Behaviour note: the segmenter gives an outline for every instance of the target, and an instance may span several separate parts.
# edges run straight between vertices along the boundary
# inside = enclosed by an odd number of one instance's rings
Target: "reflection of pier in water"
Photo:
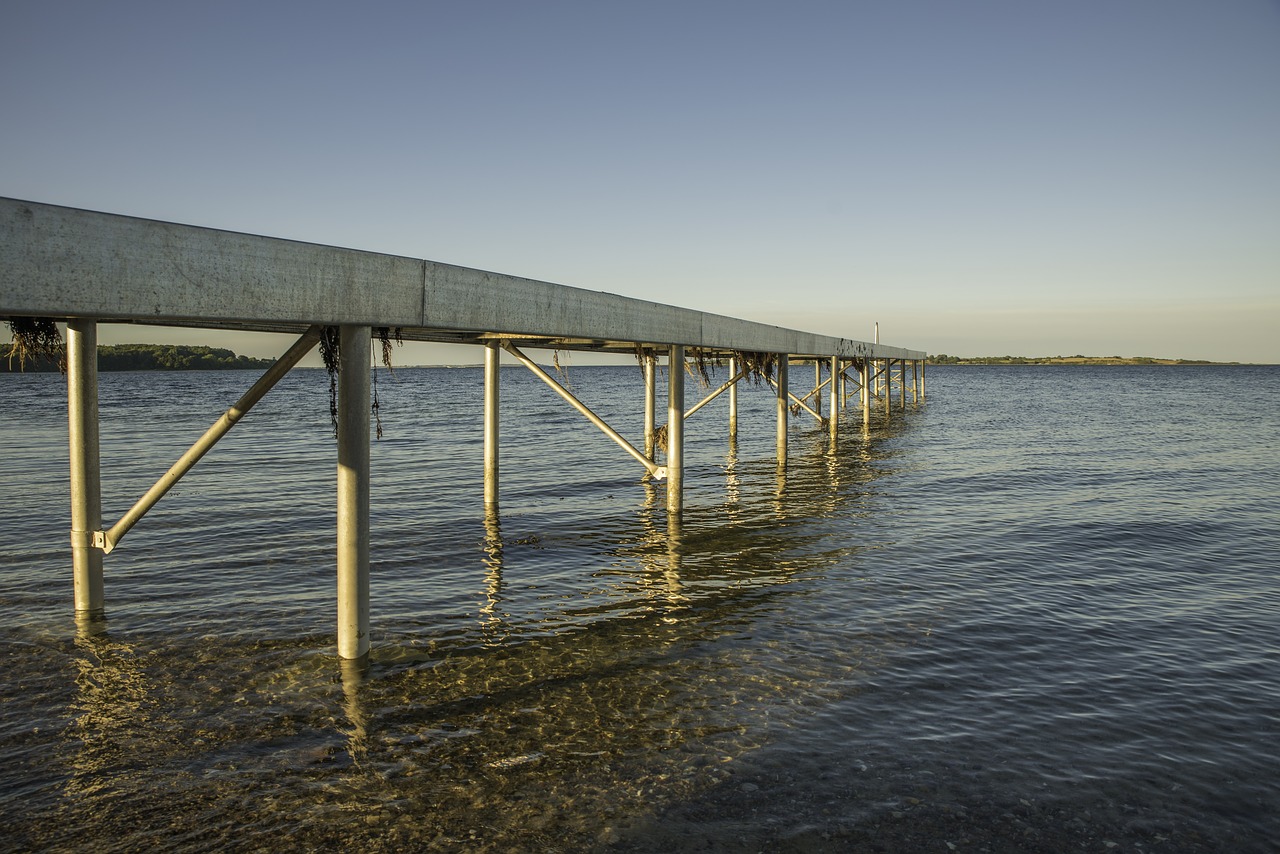
[[[581,604],[565,604],[556,619],[578,627],[625,614],[673,612],[786,585],[813,567],[803,555],[817,538],[830,534],[824,519],[841,516],[843,529],[856,529],[874,513],[867,502],[871,482],[884,474],[882,445],[911,423],[905,419],[877,419],[873,428],[845,432],[834,449],[820,430],[805,431],[794,445],[790,466],[782,467],[767,459],[741,460],[736,439],[730,438],[723,457],[693,473],[700,496],[719,496],[689,509],[674,525],[661,510],[661,490],[651,481],[643,481],[644,499],[612,519],[597,536],[584,535],[590,544],[582,560],[602,586],[590,592],[583,588]],[[496,642],[522,635],[539,617],[526,613],[515,619],[503,609],[504,573],[510,573],[518,587],[536,581],[535,570],[524,563],[519,546],[538,546],[542,538],[524,527],[520,536],[510,540],[512,559],[508,561],[497,507],[486,508],[481,554],[484,576],[477,617],[483,636]],[[556,541],[572,531],[552,516],[541,517],[538,533]],[[840,548],[842,557],[864,547],[856,535]],[[732,577],[724,576],[725,566],[733,566]]]
[[[343,659],[363,659],[369,651],[370,349],[374,338],[478,345],[485,352],[484,504],[499,505],[499,362],[503,353],[523,364],[641,465],[654,496],[662,484],[667,561],[676,565],[668,586],[678,591],[685,476],[684,424],[710,401],[728,394],[730,437],[738,435],[738,385],[753,380],[767,384],[775,398],[778,495],[784,494],[791,415],[814,418],[836,451],[854,399],[865,431],[875,410],[891,417],[895,387],[900,408],[924,398],[923,352],[866,342],[815,334],[645,301],[427,261],[110,215],[0,198],[0,316],[37,324],[66,323],[71,485],[71,537],[76,612],[100,620],[106,610],[102,560],[187,471],[310,351],[319,345],[334,378],[333,412],[337,437],[337,652]],[[105,322],[293,333],[299,339],[114,525],[102,521],[98,430],[97,329]],[[644,365],[644,441],[634,445],[523,352],[528,348],[636,355]],[[685,408],[685,372],[723,361],[730,377],[696,405]],[[496,515],[489,556],[491,614],[501,600],[502,542]],[[666,424],[657,426],[656,368],[664,359],[667,367]],[[791,367],[813,366],[814,385],[806,390],[790,383]]]

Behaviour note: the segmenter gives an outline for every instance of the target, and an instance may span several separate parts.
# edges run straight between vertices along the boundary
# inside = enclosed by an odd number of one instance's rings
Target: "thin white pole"
[[[833,450],[838,437],[838,428],[840,405],[840,394],[838,378],[840,374],[840,359],[838,355],[833,355],[831,359],[830,408],[829,425],[831,441],[833,446]]]
[[[729,360],[729,372],[732,384],[729,389],[729,436],[731,440],[736,439],[737,433],[738,411],[738,386],[737,382],[738,366],[738,356],[731,356]]]
[[[178,481],[198,463],[200,459],[248,413],[256,403],[288,373],[319,341],[322,327],[314,326],[307,330],[254,384],[248,391],[215,422],[206,431],[134,505],[131,509],[97,539],[97,544],[105,554],[109,554],[146,513],[167,494]]]
[[[490,340],[485,346],[484,381],[484,499],[486,508],[496,508],[499,502],[499,437],[500,385],[500,342]]]
[[[788,446],[788,374],[789,358],[788,354],[778,354],[777,359],[776,403],[777,423],[776,451],[779,468],[787,466]]]
[[[656,410],[656,366],[657,358],[652,352],[646,351],[643,360],[645,387],[644,416],[644,456],[650,461],[656,464],[655,432]]]
[[[668,368],[668,421],[666,466],[667,470],[667,508],[668,518],[680,518],[683,510],[683,432],[684,410],[684,345],[672,344],[669,349]]]
[[[503,347],[538,377],[562,398],[581,413],[593,424],[646,468],[650,475],[660,479],[665,476],[662,470],[653,460],[646,457],[595,413],[510,342],[504,342]]]
[[[823,384],[821,378],[821,359],[814,358],[815,376],[814,408],[819,418],[821,417],[822,409],[822,397],[819,391]]]
[[[887,359],[882,362],[881,380],[883,393],[886,419],[891,418],[892,378],[892,359]]]
[[[100,618],[104,613],[103,552],[93,544],[94,533],[102,528],[101,501],[96,319],[75,318],[67,322],[67,362],[72,552],[75,608],[78,616],[93,619]]]
[[[861,370],[861,399],[864,429],[869,429],[870,423],[871,393],[870,384],[872,380],[872,360],[867,358],[862,361]]]
[[[907,405],[907,359],[899,360],[899,379],[900,401],[900,408],[905,413]]]
[[[369,544],[370,442],[369,431],[370,399],[370,326],[340,326],[340,351],[337,498],[337,644],[339,658],[360,659],[369,653]]]

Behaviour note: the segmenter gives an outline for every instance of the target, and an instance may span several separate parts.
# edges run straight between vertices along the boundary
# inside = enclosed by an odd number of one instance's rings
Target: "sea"
[[[377,369],[381,439],[372,440],[371,659],[363,668],[338,661],[335,646],[335,442],[323,369],[295,369],[105,559],[106,620],[76,622],[70,564],[65,380],[56,374],[0,374],[0,849],[38,852],[263,851],[1275,852],[1280,849],[1280,367],[1246,366],[932,366],[923,398],[840,412],[836,438],[806,411],[791,416],[787,467],[775,460],[775,400],[767,385],[743,384],[736,438],[729,437],[726,395],[687,420],[684,519],[669,525],[662,484],[521,366],[502,368],[501,505],[487,513],[483,499],[483,377],[479,367]],[[103,372],[100,393],[104,518],[114,522],[253,381],[254,372]],[[643,378],[638,365],[574,366],[561,362],[571,390],[636,445],[642,441]],[[689,377],[688,404],[712,391]],[[813,375],[794,365],[793,390]]]

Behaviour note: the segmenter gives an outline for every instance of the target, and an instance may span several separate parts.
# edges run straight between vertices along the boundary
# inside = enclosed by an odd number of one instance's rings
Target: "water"
[[[688,423],[687,517],[678,540],[667,537],[661,491],[641,482],[642,469],[520,368],[503,370],[503,512],[486,520],[482,507],[480,370],[406,369],[378,378],[386,437],[373,447],[372,663],[366,675],[344,673],[334,657],[333,504],[335,454],[323,371],[294,372],[107,557],[105,631],[73,622],[67,537],[65,389],[56,375],[0,375],[0,637],[6,668],[0,679],[0,837],[6,850],[108,851],[305,849],[523,851],[1274,851],[1280,825],[1280,369],[1268,367],[933,368],[928,402],[874,421],[867,435],[852,415],[834,453],[812,419],[793,418],[789,472],[778,478],[770,393],[744,389],[738,446],[727,444],[723,400]],[[113,521],[254,378],[250,373],[102,375],[104,516]],[[636,367],[569,369],[575,390],[626,435],[638,437],[642,380]]]

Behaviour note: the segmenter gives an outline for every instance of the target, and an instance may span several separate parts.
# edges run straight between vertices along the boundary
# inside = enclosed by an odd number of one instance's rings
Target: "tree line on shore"
[[[255,358],[239,355],[228,349],[203,346],[125,344],[121,345],[100,345],[98,349],[98,370],[103,371],[161,370],[204,370],[263,369],[272,365],[272,360]],[[34,356],[28,358],[24,367],[15,357],[0,361],[0,371],[17,372],[21,370],[42,372],[60,370],[58,361],[47,356]]]
[[[997,356],[979,357],[960,357],[943,354],[938,354],[927,357],[927,363],[931,365],[1187,365],[1240,364],[1235,362],[1217,363],[1204,360],[1169,359],[1139,356],[1130,357],[1114,356],[1086,356],[1082,355],[1042,357]]]

